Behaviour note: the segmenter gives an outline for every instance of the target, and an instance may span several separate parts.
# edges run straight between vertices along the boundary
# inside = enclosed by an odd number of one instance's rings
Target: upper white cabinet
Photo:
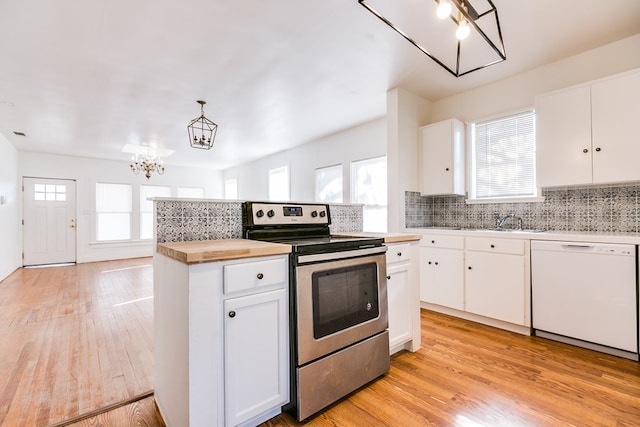
[[[455,118],[421,127],[421,195],[436,195],[453,194],[464,195],[465,191],[464,131],[464,124]]]
[[[594,148],[593,156],[594,160],[593,177],[594,183],[633,181],[640,179],[640,138],[638,134],[638,121],[640,117],[640,69],[636,71],[613,78],[594,83],[591,88],[592,112],[592,144]]]
[[[636,121],[640,115],[640,69],[630,72],[536,97],[537,145],[537,182],[539,187],[546,187],[619,182],[640,180],[640,170],[637,166],[640,155],[640,146],[638,142]]]

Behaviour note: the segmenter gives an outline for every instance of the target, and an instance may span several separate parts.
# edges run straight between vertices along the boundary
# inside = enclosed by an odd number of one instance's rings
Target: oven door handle
[[[386,246],[376,246],[372,247],[365,247],[360,249],[327,253],[306,255],[297,256],[298,264],[304,264],[313,262],[330,261],[348,258],[371,255],[384,253],[388,250]]]

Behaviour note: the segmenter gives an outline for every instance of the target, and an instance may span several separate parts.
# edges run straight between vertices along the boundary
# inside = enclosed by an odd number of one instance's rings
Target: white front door
[[[23,266],[35,265],[76,262],[75,180],[32,178],[24,177],[23,179],[24,217],[23,235],[24,243]]]

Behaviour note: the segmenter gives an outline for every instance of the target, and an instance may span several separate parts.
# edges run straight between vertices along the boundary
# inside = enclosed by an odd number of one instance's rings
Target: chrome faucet
[[[502,217],[497,213],[496,214],[495,212],[494,217],[496,221],[496,228],[501,229],[502,229],[504,224],[509,218],[513,218],[517,220],[517,230],[522,230],[523,226],[523,222],[522,218],[518,216],[514,213],[510,213]]]

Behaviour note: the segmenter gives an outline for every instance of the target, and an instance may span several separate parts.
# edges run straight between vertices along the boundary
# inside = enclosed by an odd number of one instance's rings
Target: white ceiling
[[[362,7],[357,0],[109,0],[24,0],[0,2],[0,131],[19,150],[103,158],[128,161],[130,155],[121,152],[126,144],[155,146],[164,150],[176,150],[164,163],[223,169],[384,116],[387,90],[399,85],[431,101],[446,97],[640,32],[640,0],[496,0],[508,60],[456,79]],[[219,125],[218,135],[211,151],[195,150],[189,146],[186,125],[201,112],[197,100],[206,100],[205,115]],[[419,16],[419,0],[401,0]],[[24,132],[26,137],[15,136],[14,131]],[[396,7],[400,0],[390,0]]]

